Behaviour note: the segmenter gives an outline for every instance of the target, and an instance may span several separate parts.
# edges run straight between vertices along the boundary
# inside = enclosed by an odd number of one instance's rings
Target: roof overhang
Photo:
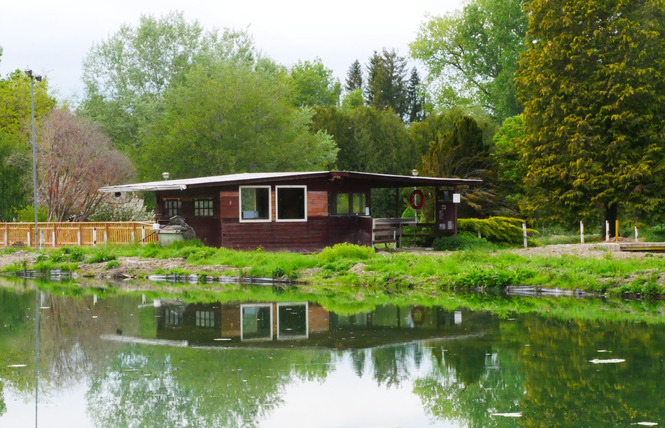
[[[98,192],[113,193],[151,191],[163,191],[184,190],[192,188],[210,187],[228,185],[265,184],[311,178],[326,178],[332,181],[340,181],[351,180],[369,183],[372,188],[392,188],[422,186],[432,186],[437,187],[466,185],[471,186],[480,185],[483,180],[475,179],[441,178],[380,174],[346,171],[320,171],[316,172],[286,172],[264,173],[246,173],[183,179],[158,181],[101,187]]]

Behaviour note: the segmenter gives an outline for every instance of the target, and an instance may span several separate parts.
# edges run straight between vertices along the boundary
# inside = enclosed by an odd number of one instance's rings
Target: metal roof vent
[[[164,172],[163,171],[162,176],[165,182],[166,181],[168,180],[170,175],[169,172]]]

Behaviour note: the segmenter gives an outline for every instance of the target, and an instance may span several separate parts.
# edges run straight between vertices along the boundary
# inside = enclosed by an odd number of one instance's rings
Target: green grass
[[[515,285],[591,290],[618,296],[627,294],[650,298],[664,293],[665,273],[665,258],[659,255],[643,258],[617,259],[609,252],[599,259],[568,256],[522,256],[486,245],[472,250],[454,251],[421,255],[398,252],[392,253],[375,253],[373,249],[340,243],[317,254],[300,254],[284,252],[238,251],[205,247],[199,242],[189,243],[178,243],[164,248],[154,245],[101,246],[90,248],[67,248],[41,251],[34,265],[16,264],[5,267],[4,272],[14,272],[29,269],[75,271],[81,263],[103,263],[107,269],[119,266],[118,257],[182,258],[192,265],[193,269],[159,270],[151,273],[175,273],[183,275],[200,271],[197,267],[216,265],[228,267],[226,274],[242,277],[259,277],[305,279],[311,285],[303,286],[323,290],[347,287],[351,290],[367,294],[410,295],[419,294],[435,295],[447,290],[492,289]]]

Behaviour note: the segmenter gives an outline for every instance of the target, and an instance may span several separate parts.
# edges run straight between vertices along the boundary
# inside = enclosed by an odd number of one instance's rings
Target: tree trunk
[[[605,211],[604,215],[605,221],[609,222],[609,234],[610,238],[615,237],[616,231],[615,227],[618,214],[618,208],[617,204],[611,204],[605,206]],[[603,224],[602,231],[603,237],[605,233],[605,224]]]

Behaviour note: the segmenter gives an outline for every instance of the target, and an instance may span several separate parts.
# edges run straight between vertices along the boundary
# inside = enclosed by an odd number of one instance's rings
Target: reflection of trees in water
[[[132,345],[116,357],[107,369],[101,370],[94,375],[87,395],[89,412],[96,424],[101,427],[152,427],[163,426],[250,427],[281,403],[284,390],[294,380],[308,381],[326,378],[330,365],[330,353],[299,349],[263,351],[243,350],[206,350],[202,349],[151,347]]]
[[[474,338],[447,342],[429,347],[433,364],[432,370],[424,377],[414,382],[414,393],[421,398],[424,408],[433,415],[441,418],[461,421],[471,427],[495,427],[514,426],[518,423],[514,420],[492,417],[489,411],[508,412],[519,411],[517,401],[522,394],[524,380],[514,362],[514,353],[495,352],[486,338]]]
[[[518,355],[527,375],[526,392],[521,404],[524,426],[541,426],[543,420],[550,421],[549,426],[556,427],[583,426],[627,426],[642,421],[661,421],[665,419],[665,392],[661,387],[664,372],[665,350],[662,345],[665,341],[665,328],[657,326],[634,323],[609,323],[601,325],[583,320],[560,321],[525,315],[523,325],[531,346],[524,348]],[[590,359],[625,359],[626,363],[614,364],[591,364]]]

